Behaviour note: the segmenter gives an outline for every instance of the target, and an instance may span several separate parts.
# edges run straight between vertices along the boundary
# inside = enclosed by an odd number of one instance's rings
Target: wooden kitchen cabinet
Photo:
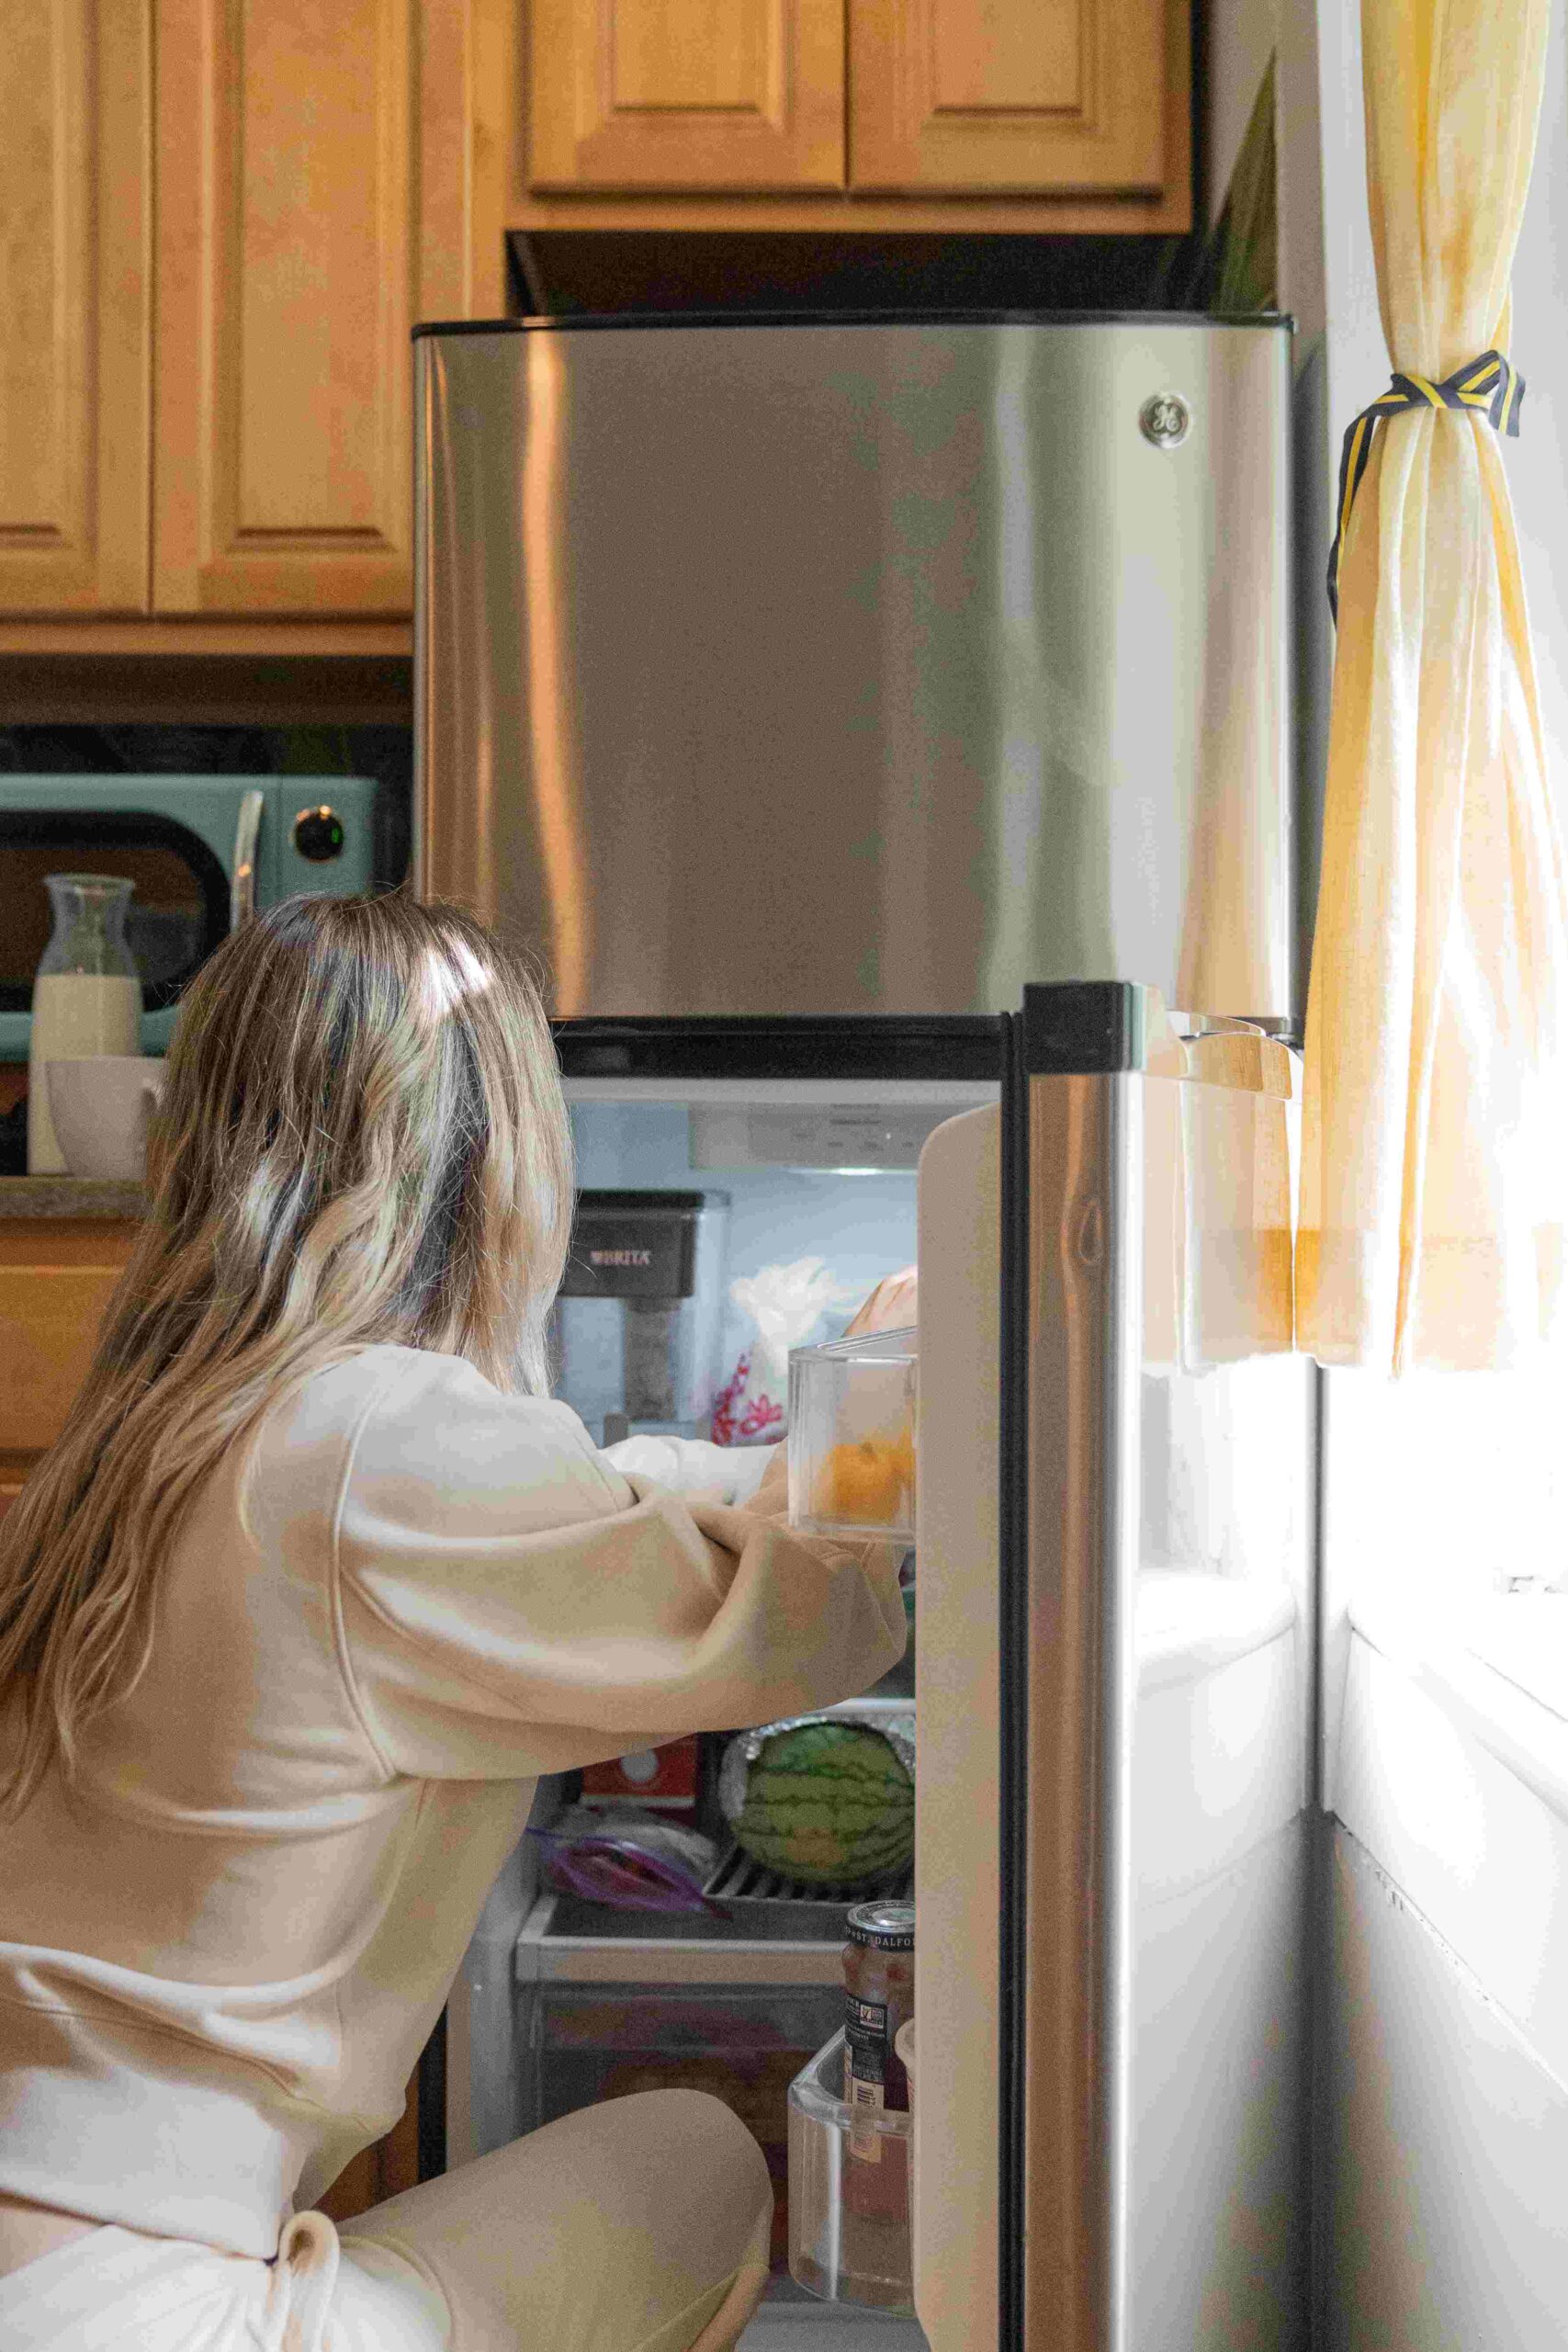
[[[412,601],[409,335],[418,294],[418,45],[413,0],[157,0],[159,237],[157,250],[153,607],[161,613],[407,613]]]
[[[1023,195],[1061,192],[1159,196],[1168,173],[1167,103],[1185,104],[1185,92],[1167,93],[1168,0],[850,0],[851,183],[870,192]]]
[[[104,1310],[130,1253],[137,1229],[134,1222],[118,1218],[0,1217],[0,1487],[17,1491],[35,1459],[55,1441],[88,1368]]]
[[[152,225],[150,0],[2,0],[0,19],[0,612],[134,615],[148,609]]]
[[[325,651],[407,652],[412,594],[412,324],[504,309],[503,150],[493,51],[513,0],[0,0],[0,88],[6,96],[7,138],[0,146],[0,236],[7,298],[0,311],[0,609],[3,651]]]
[[[528,0],[528,96],[524,190],[509,215],[513,227],[788,228],[894,230],[1179,231],[1191,225],[1191,0]]]
[[[782,190],[841,187],[846,178],[844,0],[535,0],[531,28],[532,182],[543,189]]]

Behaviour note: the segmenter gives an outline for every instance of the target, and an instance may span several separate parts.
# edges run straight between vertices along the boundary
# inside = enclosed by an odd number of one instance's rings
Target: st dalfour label
[[[846,2102],[852,2109],[851,2151],[857,2157],[872,2163],[881,2163],[881,2134],[853,2120],[855,2111],[886,2111],[886,2075],[887,2052],[887,2009],[885,2004],[869,2002],[852,1996],[846,1999],[846,2050],[845,2087]]]

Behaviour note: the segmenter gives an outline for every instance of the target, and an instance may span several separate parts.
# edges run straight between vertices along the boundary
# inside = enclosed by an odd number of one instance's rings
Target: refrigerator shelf
[[[829,1930],[807,1937],[737,1933],[696,1915],[608,1914],[603,1907],[583,1905],[551,1892],[540,1896],[525,1923],[515,1946],[514,1973],[518,1982],[620,1984],[840,1985],[842,1934]],[[582,1913],[595,1915],[591,1928]]]
[[[913,1901],[913,1863],[862,1886],[833,1892],[815,1890],[769,1870],[748,1856],[732,1841],[705,1883],[703,1893],[726,1906],[736,1931],[767,1939],[792,1938],[843,1943],[850,1909],[865,1901]]]
[[[761,1867],[729,1841],[703,1890],[725,1910],[705,1915],[625,1911],[549,1889],[536,1904],[519,1937],[517,1974],[529,1979],[619,1976],[642,1981],[826,1982],[816,1963],[826,1954],[835,1977],[851,1909],[861,1902],[913,1900],[912,1865],[852,1890],[814,1890]],[[803,1975],[795,1964],[801,1954],[810,1962]]]

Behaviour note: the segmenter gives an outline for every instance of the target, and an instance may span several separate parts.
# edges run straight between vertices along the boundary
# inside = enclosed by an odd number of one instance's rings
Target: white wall
[[[1278,40],[1277,0],[1212,0],[1208,11],[1209,69],[1206,99],[1206,209],[1212,221],[1222,203],[1268,62]]]
[[[1568,2096],[1541,2065],[1512,2024],[1352,1836],[1336,1829],[1333,1852],[1336,1944],[1328,2079],[1337,2185],[1335,2292],[1326,2300],[1324,2352],[1560,2352],[1568,2308],[1562,2188],[1568,2166]]]

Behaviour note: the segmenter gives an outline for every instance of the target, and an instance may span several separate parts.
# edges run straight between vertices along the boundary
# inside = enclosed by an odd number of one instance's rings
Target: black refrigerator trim
[[[998,1080],[1005,1015],[701,1016],[640,1020],[583,1015],[551,1023],[564,1079],[627,1078],[667,1080]]]
[[[447,2087],[447,2018],[445,2006],[419,2058],[416,2072],[416,2176],[420,2184],[443,2176],[447,2168],[446,2120]]]
[[[682,312],[638,311],[425,322],[411,329],[412,341],[464,335],[755,328],[1016,326],[1035,327],[1275,328],[1295,333],[1293,314],[1269,311],[1213,313],[1193,311],[1038,311],[944,310],[746,312],[723,311]]]
[[[1025,2094],[1027,1950],[1028,1678],[1025,1668],[1029,1626],[1029,1078],[1025,1015],[1005,1017],[1001,1125],[998,1481],[998,2352],[1023,2352],[1024,2249],[1026,2224]]]

